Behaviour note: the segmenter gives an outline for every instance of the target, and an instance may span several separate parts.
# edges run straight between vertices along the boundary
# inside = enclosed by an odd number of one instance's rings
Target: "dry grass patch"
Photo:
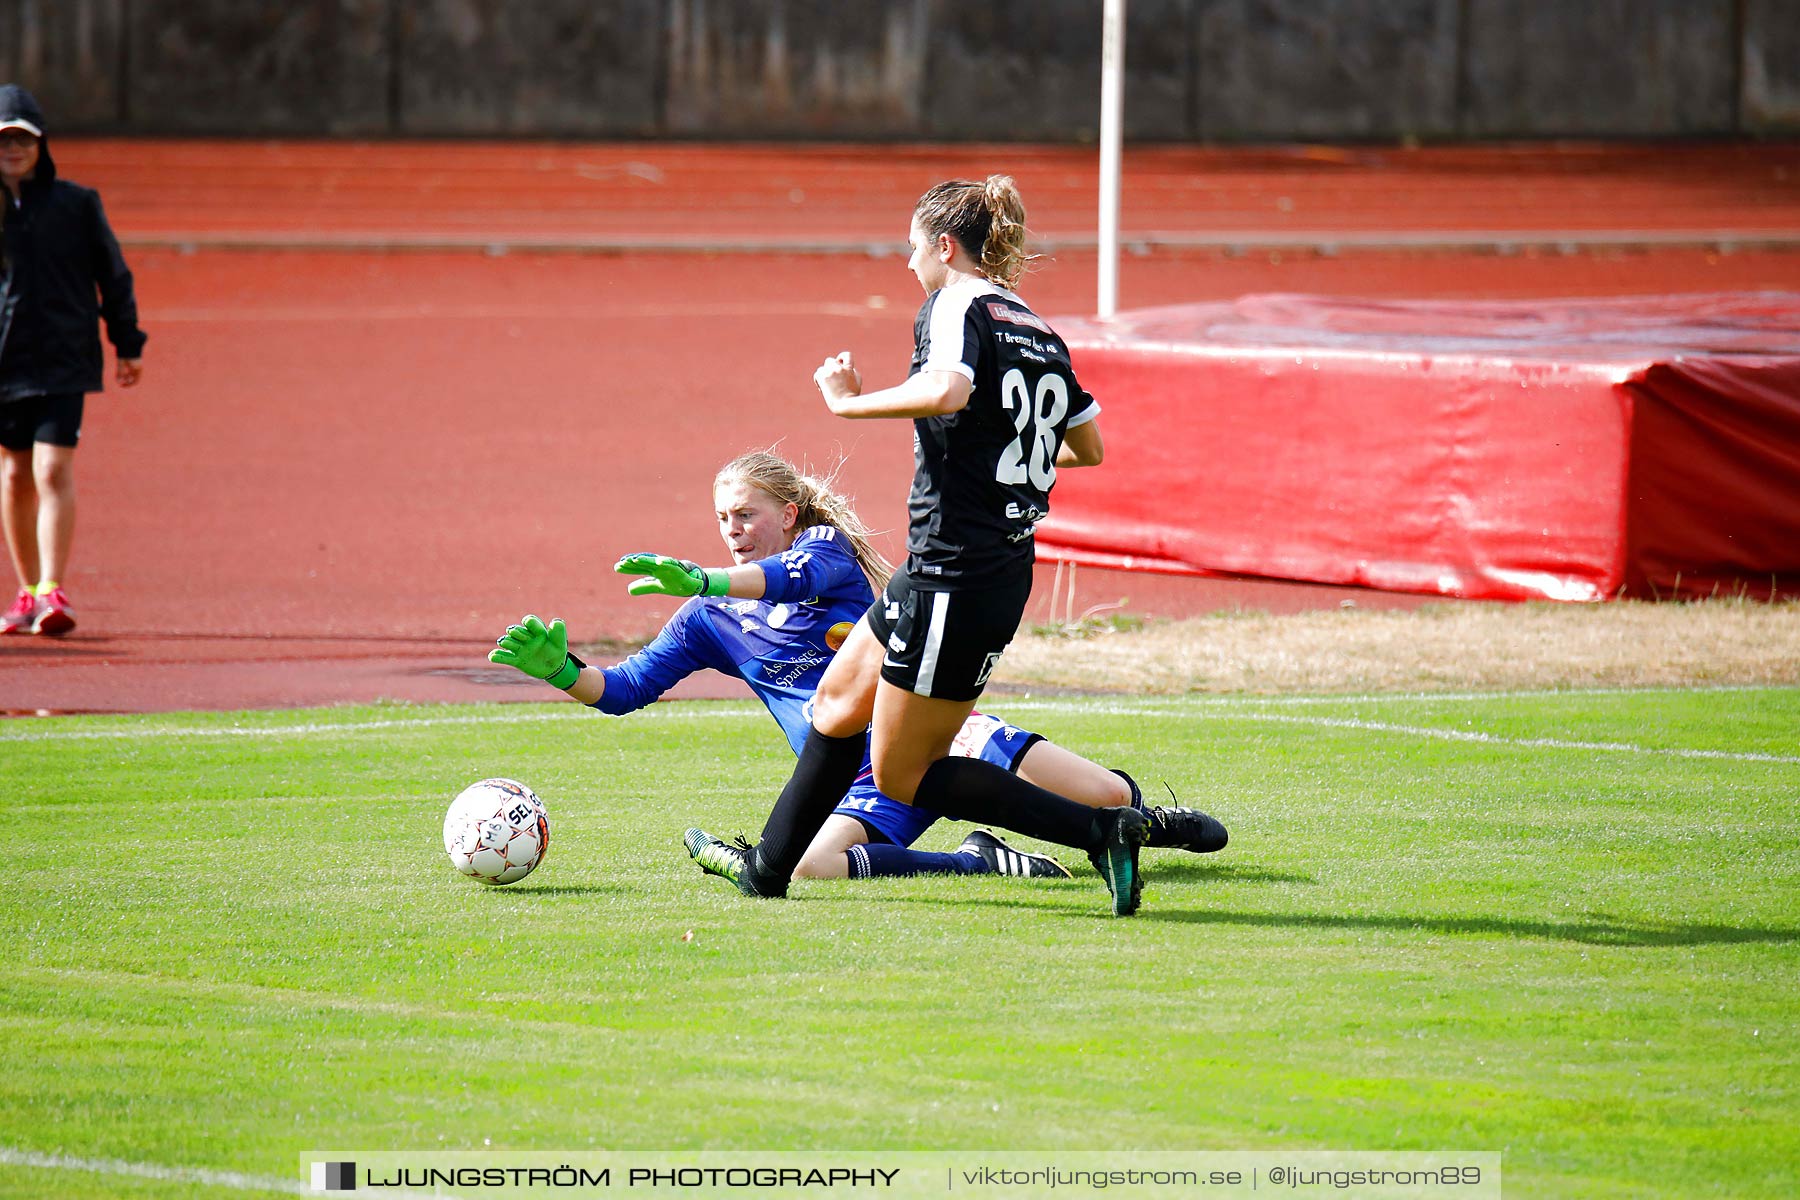
[[[1726,600],[1695,603],[1519,604],[1442,604],[1409,612],[1342,609],[1284,615],[1233,613],[1129,628],[1091,624],[1076,630],[1039,627],[1013,641],[994,678],[1011,689],[1038,686],[1164,694],[1196,692],[1355,692],[1800,684],[1800,603],[1763,604]]]

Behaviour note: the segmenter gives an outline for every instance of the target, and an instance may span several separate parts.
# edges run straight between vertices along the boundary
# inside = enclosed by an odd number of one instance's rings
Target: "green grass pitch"
[[[1508,1197],[1800,1194],[1800,690],[1750,689],[1445,697],[1124,700],[995,698],[992,709],[1152,784],[1163,779],[1228,822],[1234,842],[1216,857],[1147,851],[1144,913],[1118,921],[1079,854],[1074,881],[933,879],[797,884],[788,903],[746,901],[690,864],[678,840],[685,825],[754,833],[792,760],[774,725],[753,704],[671,704],[623,721],[560,705],[54,719],[0,725],[0,778],[8,804],[0,1003],[10,1066],[0,1077],[0,1196],[238,1196],[294,1174],[305,1149],[790,1149],[1501,1150]],[[452,873],[440,845],[443,810],[460,787],[487,774],[522,778],[547,799],[554,833],[547,862],[520,885],[490,890]],[[961,836],[943,825],[924,844],[948,848]]]

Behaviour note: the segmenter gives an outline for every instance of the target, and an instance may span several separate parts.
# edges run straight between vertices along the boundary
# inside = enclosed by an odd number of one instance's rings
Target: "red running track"
[[[70,175],[102,189],[122,229],[137,238],[173,241],[450,238],[472,242],[671,242],[701,246],[804,242],[854,246],[903,244],[911,205],[925,188],[943,177],[1014,173],[1028,201],[1034,233],[1059,245],[1092,244],[1096,219],[1095,155],[1084,149],[1005,146],[730,146],[654,143],[331,143],[96,140],[57,144]],[[1725,230],[1740,238],[1800,239],[1800,142],[1787,143],[1348,148],[1309,146],[1231,149],[1133,147],[1125,155],[1121,222],[1126,238],[1343,239],[1359,234],[1401,239],[1425,233],[1667,234]]]
[[[500,628],[526,611],[565,617],[579,641],[646,636],[674,606],[627,596],[609,564],[638,548],[716,560],[708,484],[716,464],[745,448],[773,444],[818,466],[843,462],[841,480],[876,526],[899,529],[911,452],[904,422],[846,423],[826,414],[809,377],[825,354],[852,348],[877,382],[904,371],[918,289],[899,258],[862,255],[204,253],[132,252],[150,344],[144,385],[92,399],[77,470],[82,513],[69,585],[82,625],[67,639],[0,638],[0,711],[136,711],[268,707],[371,700],[533,700],[547,693],[482,657]],[[519,162],[627,155],[664,173],[717,181],[630,213],[622,202],[559,201],[582,229],[629,233],[651,225],[748,237],[758,228],[893,240],[921,181],[1016,163],[1037,222],[1075,221],[1094,181],[1085,156],[1061,151],[783,148],[259,145],[58,142],[64,174],[100,186],[127,242],[181,217],[183,230],[346,228],[358,212],[367,229],[554,228],[551,199],[521,185]],[[1537,297],[1796,287],[1800,254],[1660,251],[1510,255],[1158,253],[1125,259],[1120,294],[1132,306],[1232,297],[1252,290],[1419,297]],[[1339,169],[1338,228],[1375,228],[1378,166],[1325,165],[1305,152],[1171,153],[1155,194],[1178,195],[1185,160],[1192,192],[1225,188],[1233,212],[1257,211],[1253,194],[1327,195],[1319,176]],[[1083,571],[1076,608],[1128,598],[1134,612],[1177,615],[1235,606],[1285,611],[1324,604],[1417,605],[1422,598],[1251,581],[1210,581]],[[1749,229],[1800,228],[1793,187],[1775,204],[1767,147],[1696,150],[1713,175],[1647,166],[1622,191],[1646,214],[1660,185],[1684,229],[1702,192]],[[1048,257],[1024,290],[1051,315],[1091,309],[1095,260],[1083,250]],[[1433,171],[1486,227],[1478,151],[1435,154]],[[1587,172],[1544,171],[1520,229],[1595,186]],[[790,201],[785,178],[803,178],[832,202]],[[208,173],[232,184],[228,203],[193,183]],[[1488,163],[1487,186],[1507,193],[1519,178]],[[736,694],[728,681],[700,680],[687,694]],[[1618,178],[1646,155],[1633,149],[1601,174]],[[1397,230],[1422,216],[1408,199],[1388,221]],[[644,181],[622,174],[603,190],[615,199]],[[316,165],[336,158],[345,173],[327,178]],[[1735,185],[1718,164],[1748,163]],[[1047,615],[1047,573],[1032,616]]]

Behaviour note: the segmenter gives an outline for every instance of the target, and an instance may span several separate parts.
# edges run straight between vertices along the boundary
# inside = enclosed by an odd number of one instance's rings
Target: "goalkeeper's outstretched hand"
[[[509,627],[488,655],[489,662],[513,667],[531,677],[544,680],[561,689],[568,689],[580,673],[582,663],[568,652],[565,623],[555,618],[547,627],[536,615],[528,615],[519,623]]]
[[[644,576],[630,584],[628,591],[633,596],[657,594],[685,597],[697,595],[716,596],[725,595],[730,585],[726,570],[702,568],[690,561],[649,553],[634,553],[622,557],[615,565],[615,571],[622,574]]]

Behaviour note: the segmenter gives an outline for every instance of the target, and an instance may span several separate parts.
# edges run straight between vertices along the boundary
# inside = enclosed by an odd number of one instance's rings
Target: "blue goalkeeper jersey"
[[[798,755],[810,729],[810,704],[821,677],[839,646],[873,601],[873,593],[843,536],[831,526],[816,526],[803,531],[790,549],[757,563],[765,575],[765,595],[759,600],[695,596],[682,605],[655,639],[621,663],[605,670],[605,691],[593,707],[617,716],[644,708],[689,674],[708,668],[742,679],[768,708]]]

